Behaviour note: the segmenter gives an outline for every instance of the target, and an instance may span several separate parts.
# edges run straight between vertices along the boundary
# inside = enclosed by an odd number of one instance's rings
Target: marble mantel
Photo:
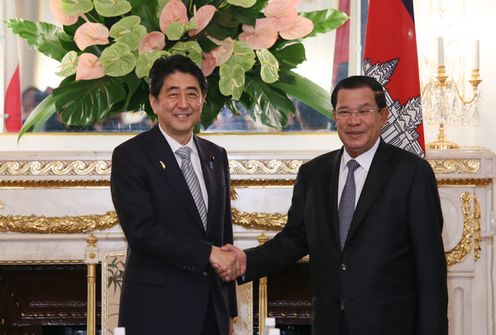
[[[107,136],[112,143],[84,150],[66,148],[56,151],[41,150],[31,145],[32,150],[16,150],[13,144],[0,152],[0,264],[31,264],[84,263],[86,239],[91,232],[96,237],[99,251],[117,250],[125,248],[125,241],[114,213],[109,191],[110,159],[112,148],[126,136],[118,139]],[[495,155],[488,150],[473,147],[456,150],[429,151],[427,158],[436,173],[442,203],[445,225],[443,236],[449,266],[450,322],[450,334],[495,335],[494,231],[494,180],[496,169]],[[340,147],[336,136],[308,136],[305,141],[295,140],[290,136],[281,136],[269,142],[267,136],[245,141],[233,140],[236,136],[228,135],[211,139],[227,148],[229,154],[232,185],[234,227],[236,244],[243,248],[258,244],[257,238],[263,231],[271,236],[284,225],[286,212],[289,206],[294,179],[300,165],[307,160],[329,149]]]

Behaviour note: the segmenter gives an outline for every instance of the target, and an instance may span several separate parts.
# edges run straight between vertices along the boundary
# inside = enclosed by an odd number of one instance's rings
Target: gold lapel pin
[[[161,166],[164,171],[166,168],[166,164],[162,161],[160,161]]]

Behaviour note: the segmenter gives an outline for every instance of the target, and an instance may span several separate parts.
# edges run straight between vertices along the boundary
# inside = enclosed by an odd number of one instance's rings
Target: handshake
[[[212,250],[209,259],[210,262],[217,274],[223,281],[228,282],[235,280],[236,278],[245,274],[246,270],[246,255],[244,251],[230,244],[227,244],[220,248],[212,245]]]

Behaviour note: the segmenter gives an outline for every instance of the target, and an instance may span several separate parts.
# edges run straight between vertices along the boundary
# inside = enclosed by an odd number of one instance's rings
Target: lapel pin
[[[167,169],[166,168],[166,166],[164,162],[163,161],[159,161],[163,170]]]
[[[212,154],[210,157],[209,155],[209,160],[208,165],[209,163],[209,168],[213,170],[214,166],[213,166],[215,159],[215,158]]]

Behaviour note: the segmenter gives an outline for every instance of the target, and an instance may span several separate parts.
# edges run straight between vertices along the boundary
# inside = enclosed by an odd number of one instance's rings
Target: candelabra
[[[424,116],[428,121],[436,122],[440,125],[436,141],[427,144],[427,149],[455,149],[460,147],[455,143],[447,140],[445,133],[445,126],[449,124],[452,125],[463,125],[465,126],[478,123],[478,115],[477,106],[480,95],[478,89],[478,87],[481,82],[479,78],[479,68],[472,70],[469,82],[472,88],[472,96],[469,98],[460,91],[458,84],[447,76],[445,65],[438,65],[437,76],[426,84],[422,91],[422,103],[425,111]]]

